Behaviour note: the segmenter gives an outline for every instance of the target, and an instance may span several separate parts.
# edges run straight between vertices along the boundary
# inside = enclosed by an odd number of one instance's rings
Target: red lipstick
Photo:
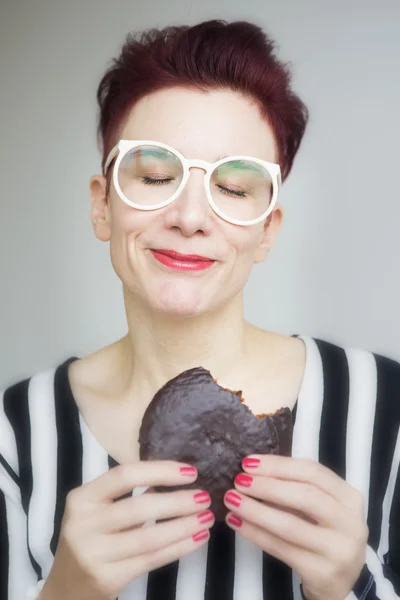
[[[212,266],[215,261],[206,257],[192,254],[188,255],[179,253],[171,250],[161,249],[151,249],[151,253],[158,261],[166,266],[175,270],[186,271],[197,271],[206,269]]]

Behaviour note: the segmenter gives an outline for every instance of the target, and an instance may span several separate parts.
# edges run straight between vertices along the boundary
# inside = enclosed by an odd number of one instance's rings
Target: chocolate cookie
[[[192,484],[175,487],[156,487],[156,491],[171,491],[175,489],[199,488],[207,490],[212,498],[211,510],[215,512],[216,520],[223,520],[227,511],[222,499],[227,490],[233,487],[234,477],[243,470],[241,465],[243,458],[250,454],[271,454],[290,455],[292,438],[292,415],[289,408],[283,408],[271,415],[254,415],[245,404],[240,391],[232,391],[219,386],[207,369],[199,367],[185,371],[169,381],[156,393],[145,412],[139,434],[140,460],[157,460],[164,459],[180,461],[196,467],[198,471],[198,479]]]

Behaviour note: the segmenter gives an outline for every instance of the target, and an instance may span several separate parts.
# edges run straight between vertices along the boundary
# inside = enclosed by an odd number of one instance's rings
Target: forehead
[[[171,145],[187,157],[201,158],[212,162],[229,155],[246,155],[255,156],[275,163],[277,159],[276,143],[273,132],[267,121],[261,115],[258,107],[249,99],[229,90],[215,90],[206,92],[181,88],[173,88],[152,93],[144,97],[132,108],[125,121],[119,136],[124,139],[142,139],[159,141]]]

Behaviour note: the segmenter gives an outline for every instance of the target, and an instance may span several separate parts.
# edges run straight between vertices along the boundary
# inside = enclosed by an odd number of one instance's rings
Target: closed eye
[[[239,191],[235,191],[225,187],[220,184],[217,186],[224,194],[229,195],[233,195],[237,197],[245,197],[245,192]]]
[[[151,178],[146,176],[141,178],[144,184],[147,185],[161,185],[167,183],[168,183],[174,179],[170,178],[160,179]]]

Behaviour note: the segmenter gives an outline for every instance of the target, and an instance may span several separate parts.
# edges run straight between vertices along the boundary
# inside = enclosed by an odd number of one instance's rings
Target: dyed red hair
[[[221,20],[210,20],[191,26],[169,26],[162,29],[151,29],[135,34],[128,34],[119,56],[114,59],[102,78],[97,90],[97,99],[100,109],[97,132],[99,146],[102,153],[102,169],[109,152],[119,138],[118,133],[135,103],[144,96],[161,89],[179,86],[198,90],[227,89],[238,92],[255,101],[274,132],[278,150],[278,161],[281,167],[282,180],[286,179],[290,172],[308,122],[308,111],[304,103],[291,89],[291,74],[289,66],[277,59],[275,52],[275,43],[260,27],[245,21],[228,22]]]

